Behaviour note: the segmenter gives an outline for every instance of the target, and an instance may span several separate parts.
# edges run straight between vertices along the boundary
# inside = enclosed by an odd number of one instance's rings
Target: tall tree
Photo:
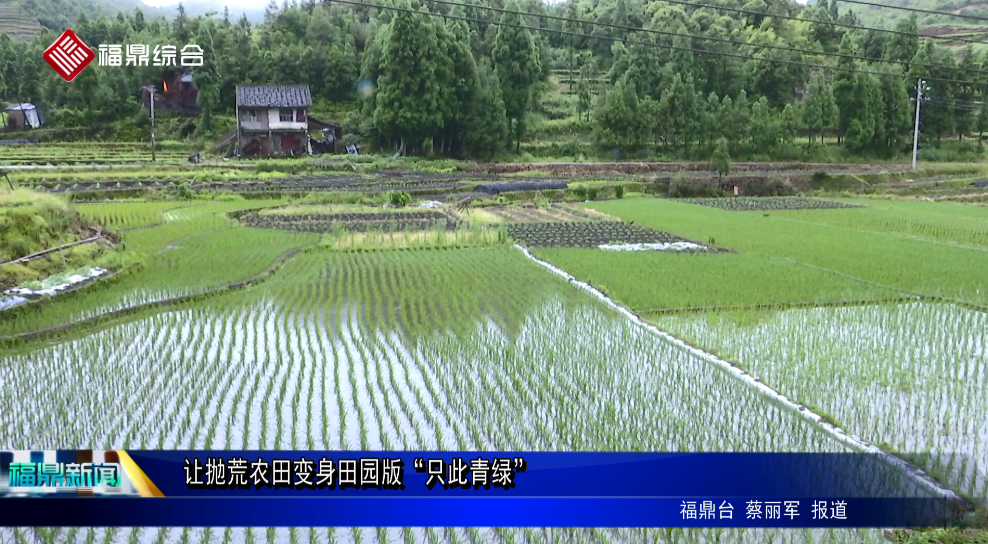
[[[852,71],[858,68],[855,59],[849,57],[857,55],[857,48],[850,34],[845,34],[840,43],[839,52],[843,57],[838,58],[838,67],[842,69],[835,72],[833,78],[833,91],[835,100],[839,104],[838,123],[838,143],[850,126],[851,122],[860,112],[860,97],[856,93],[858,89],[856,77],[857,73]]]
[[[772,112],[767,98],[763,96],[751,105],[751,112],[750,119],[752,146],[754,152],[764,154],[770,153],[776,145],[779,137],[779,124]]]
[[[682,146],[684,153],[700,133],[697,121],[700,116],[700,99],[694,87],[692,78],[688,76],[685,80],[677,73],[672,75],[670,83],[663,92],[658,108],[659,114],[659,124],[665,134],[666,142],[673,142]]]
[[[190,41],[191,37],[190,21],[186,13],[186,10],[183,3],[179,1],[178,9],[178,13],[172,23],[172,33],[175,40],[180,44],[185,45]]]
[[[13,53],[10,38],[6,33],[0,33],[0,100],[10,100],[8,87],[12,81],[7,72],[11,72],[16,65],[14,61],[15,57]]]
[[[479,155],[489,157],[505,145],[508,135],[508,126],[504,104],[501,94],[501,87],[496,75],[486,63],[481,63],[478,67],[476,74],[476,94],[470,105],[463,142],[468,151]]]
[[[595,130],[595,139],[601,146],[624,148],[628,150],[635,150],[640,148],[645,139],[644,129],[651,123],[649,119],[644,119],[639,110],[639,99],[633,83],[621,81],[607,93],[594,112]]]
[[[443,137],[440,147],[448,144],[451,151],[458,152],[466,130],[469,116],[478,91],[478,77],[476,64],[470,48],[469,29],[465,22],[456,20],[443,21],[435,20],[437,36],[440,40],[440,47],[448,54],[450,61],[447,65],[450,70],[448,74],[437,76],[450,82],[442,89],[447,95],[445,101],[447,108],[445,114]]]
[[[413,153],[420,150],[424,139],[438,133],[444,122],[444,106],[441,102],[444,97],[442,86],[447,83],[436,78],[436,73],[442,73],[441,63],[449,63],[449,57],[440,50],[433,26],[427,23],[423,14],[401,11],[396,13],[382,51],[377,85],[376,106],[374,113],[374,122],[383,135],[398,141]]]
[[[892,153],[899,147],[903,135],[911,130],[913,118],[912,113],[914,105],[910,101],[904,80],[893,77],[882,78],[882,101],[884,112],[880,120],[884,125],[882,132],[884,136],[884,150],[886,154]],[[897,67],[888,70],[893,73],[902,73],[901,68]]]
[[[133,20],[132,26],[135,31],[139,33],[144,31],[146,29],[147,25],[144,14],[140,7],[136,7],[134,11]]]
[[[730,173],[730,157],[727,139],[722,137],[717,140],[717,142],[712,156],[711,163],[712,168],[717,172],[719,180]]]
[[[901,63],[904,69],[909,69],[909,64],[914,58],[919,50],[918,21],[915,14],[911,14],[910,16],[899,20],[895,29],[897,33],[892,35],[886,42],[885,54],[885,58],[891,60]]]
[[[977,79],[964,75],[972,73],[980,69],[978,59],[970,43],[964,50],[955,74],[957,79]],[[958,103],[967,107],[973,106],[975,98],[981,93],[980,85],[962,84],[954,84],[954,96]],[[975,116],[966,114],[956,115],[955,126],[959,141],[974,128]]]
[[[588,122],[590,119],[590,112],[592,105],[592,95],[591,80],[593,77],[593,59],[591,57],[584,60],[580,69],[578,91],[578,117],[582,119],[582,115],[586,112]]]
[[[791,104],[787,104],[782,111],[780,122],[780,136],[783,142],[787,144],[792,143],[796,136],[799,128],[799,117],[795,107]]]
[[[824,131],[833,128],[838,119],[838,110],[831,85],[825,80],[823,74],[819,73],[813,74],[803,106],[803,119],[806,126],[811,131],[810,140],[812,144],[812,131],[816,131],[822,140]]]
[[[220,90],[222,83],[218,65],[219,60],[216,54],[213,37],[215,29],[211,19],[200,25],[197,37],[197,44],[203,49],[203,66],[196,71],[196,82],[198,89],[198,102],[202,110],[202,116],[199,129],[205,132],[211,131],[213,127],[212,120],[220,101]]]
[[[850,104],[851,111],[849,124],[847,129],[845,145],[849,151],[860,153],[876,150],[885,138],[884,132],[885,126],[881,119],[883,113],[882,94],[881,84],[872,75],[857,73],[854,78],[854,84],[855,98]]]
[[[841,33],[838,28],[834,24],[837,20],[833,18],[827,0],[820,0],[811,10],[811,15],[812,21],[810,25],[810,34],[811,38],[821,44],[824,49],[828,51],[835,50],[841,38]]]
[[[498,26],[492,57],[502,88],[502,94],[508,118],[511,126],[516,152],[520,151],[520,141],[524,128],[524,118],[529,109],[533,86],[538,80],[541,70],[538,52],[533,38],[528,28],[521,28],[523,20],[517,13],[505,12],[501,20],[502,25]],[[517,1],[513,1],[508,4],[507,9],[520,11]]]

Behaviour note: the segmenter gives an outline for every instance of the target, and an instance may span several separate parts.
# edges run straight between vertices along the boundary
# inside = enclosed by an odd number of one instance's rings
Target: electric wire
[[[988,21],[988,17],[955,13],[924,9],[905,6],[891,5],[885,5],[863,0],[839,0],[842,2],[865,5],[875,7],[885,8],[919,13],[959,18],[982,21]]]
[[[798,61],[765,57],[759,57],[737,53],[715,51],[615,37],[594,35],[558,29],[546,28],[454,15],[450,15],[428,11],[423,12],[411,8],[385,5],[357,0],[327,0],[328,3],[345,4],[422,15],[450,20],[458,20],[482,24],[520,28],[536,32],[549,32],[615,42],[619,42],[707,55],[728,57],[765,62],[800,66],[810,68],[867,74],[879,77],[893,77],[901,79],[917,79],[914,75],[884,72]],[[980,82],[930,76],[922,76],[923,80],[964,85],[984,85],[984,82]],[[539,18],[543,15],[523,12],[527,16]],[[640,30],[628,27],[629,30]]]
[[[648,28],[641,28],[553,15],[544,15],[490,6],[469,5],[450,0],[420,0],[428,3],[452,6],[467,7],[502,13],[509,13],[529,17],[535,17],[564,22],[576,23],[633,32],[641,32],[676,37],[682,37],[729,44],[734,46],[749,47],[778,50],[789,52],[797,52],[808,55],[816,55],[900,65],[900,61],[812,49],[806,49],[795,47],[739,41],[721,37],[698,34],[681,33]],[[933,63],[911,62],[911,66],[920,66],[932,69],[941,68]],[[968,69],[967,73],[988,75],[988,70],[974,69]]]
[[[957,37],[913,34],[914,33],[890,29],[875,28],[832,21],[824,22],[833,26],[866,31],[870,31],[912,37],[942,40],[984,45],[988,42]],[[682,5],[697,8],[705,8],[775,18],[797,21],[818,22],[811,19],[801,19],[795,16],[755,11],[742,8],[737,8],[700,3],[687,0],[654,0],[674,4]]]

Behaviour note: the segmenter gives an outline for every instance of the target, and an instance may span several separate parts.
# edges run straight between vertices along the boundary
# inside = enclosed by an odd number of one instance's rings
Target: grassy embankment
[[[53,248],[94,237],[95,233],[87,222],[62,198],[21,189],[13,191],[0,189],[0,264],[0,291],[25,282],[35,281],[85,265],[112,266],[117,258],[105,242],[92,242],[75,245],[59,251],[27,260],[21,259]]]

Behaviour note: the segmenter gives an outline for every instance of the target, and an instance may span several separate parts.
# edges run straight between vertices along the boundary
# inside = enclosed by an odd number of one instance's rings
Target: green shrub
[[[536,193],[534,198],[534,202],[537,208],[541,209],[545,209],[550,207],[550,202],[548,198],[540,191]]]
[[[351,132],[343,135],[340,140],[340,150],[345,150],[347,146],[352,145],[359,146],[361,141],[360,136],[357,134]]]
[[[396,207],[404,207],[411,203],[411,196],[408,192],[402,191],[390,191],[388,194],[388,200],[390,204]]]
[[[625,191],[625,187],[622,185],[618,185],[614,187],[615,198],[620,199],[624,197]]]
[[[790,196],[795,195],[797,191],[790,181],[777,174],[771,176],[766,180],[759,180],[747,185],[745,193],[754,196]]]
[[[177,193],[179,198],[185,200],[190,200],[195,198],[195,193],[191,189],[188,182],[184,182],[180,184]]]

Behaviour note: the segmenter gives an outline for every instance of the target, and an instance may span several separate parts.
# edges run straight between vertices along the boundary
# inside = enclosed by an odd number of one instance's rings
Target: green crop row
[[[949,297],[980,305],[988,305],[988,254],[983,247],[963,247],[959,244],[975,245],[984,238],[976,225],[978,216],[988,219],[988,208],[972,208],[959,213],[957,218],[943,218],[961,205],[946,203],[904,203],[887,201],[873,202],[871,208],[860,210],[827,210],[741,213],[653,198],[639,198],[590,204],[593,208],[618,217],[701,241],[714,240],[717,245],[747,253],[764,255],[768,258],[784,259],[915,294]],[[924,225],[925,237],[918,237],[882,224],[882,207],[891,207],[899,217],[911,217],[910,224]],[[827,217],[870,217],[864,229],[824,224]],[[772,277],[765,277],[766,282],[777,281]],[[959,217],[965,214],[971,214],[967,220]],[[731,282],[729,273],[723,281]]]
[[[803,309],[744,315],[689,315],[657,317],[652,320],[662,328],[739,364],[771,386],[787,392],[797,402],[817,407],[835,418],[844,429],[902,453],[952,487],[972,497],[988,497],[988,433],[984,427],[985,405],[988,400],[988,362],[986,358],[988,314],[945,304],[915,303],[864,307]]]
[[[666,309],[764,304],[796,304],[810,302],[822,303],[843,301],[880,300],[902,296],[899,292],[786,260],[767,258],[761,255],[716,253],[636,252],[604,251],[598,249],[554,248],[535,250],[536,255],[558,266],[581,280],[589,282],[622,304],[636,311]]]

